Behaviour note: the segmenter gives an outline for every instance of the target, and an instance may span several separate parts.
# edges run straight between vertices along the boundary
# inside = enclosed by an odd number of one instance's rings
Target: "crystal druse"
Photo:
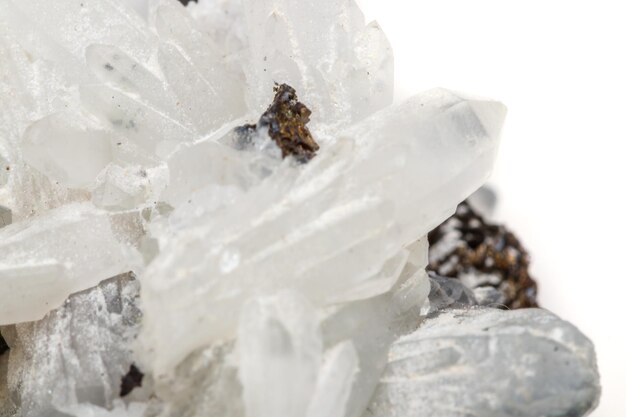
[[[2,0],[0,8],[0,417],[196,417],[529,416],[583,416],[597,404],[600,390],[593,346],[576,328],[542,309],[503,311],[484,307],[488,296],[463,280],[460,262],[454,278],[428,275],[428,233],[456,212],[457,206],[485,182],[492,168],[506,111],[501,103],[441,89],[421,93],[404,102],[393,102],[393,55],[379,24],[366,22],[354,0],[200,0],[185,7],[174,0]],[[445,238],[430,258],[450,261],[460,249],[445,247]],[[497,251],[497,234],[485,234],[485,250]],[[511,307],[526,307],[532,303],[511,291]],[[521,274],[500,276],[502,282],[530,282]],[[456,234],[454,221],[444,231]],[[440,273],[443,264],[429,267]]]

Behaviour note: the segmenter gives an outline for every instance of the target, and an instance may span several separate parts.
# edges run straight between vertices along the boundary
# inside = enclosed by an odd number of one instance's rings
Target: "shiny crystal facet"
[[[501,344],[505,357],[483,355],[482,345],[465,343],[476,331],[473,320],[450,339],[455,348],[427,354],[431,367],[453,355],[463,358],[484,389],[498,393],[501,409],[481,407],[463,397],[447,398],[446,392],[471,392],[473,379],[446,379],[446,390],[423,385],[418,375],[398,386],[389,374],[414,369],[411,354],[422,349],[420,334],[437,331],[425,314],[463,301],[463,291],[430,279],[426,273],[428,232],[452,214],[458,204],[483,184],[492,168],[506,111],[503,104],[441,89],[424,92],[404,102],[393,103],[393,54],[378,23],[367,23],[354,0],[295,1],[291,0],[199,0],[185,8],[174,0],[2,0],[0,8],[0,326],[10,348],[0,358],[0,416],[151,417],[361,417],[369,415],[437,415],[439,404],[424,400],[426,392],[481,415],[498,415],[518,398],[495,382],[510,376],[505,359],[526,349],[541,357],[554,358],[543,339],[514,335],[512,348]],[[556,365],[547,380],[580,409],[593,406],[595,375],[591,346],[570,327],[540,312],[517,317],[514,329],[533,329],[559,345],[582,349],[568,355],[579,371]],[[282,107],[280,124],[267,109],[284,82],[296,90],[298,99]],[[556,371],[589,383],[590,390],[561,389]],[[298,160],[280,147],[306,137],[309,154]],[[294,138],[282,126],[303,126],[310,132]],[[549,327],[575,338],[571,345],[545,330]],[[515,371],[536,371],[535,363],[519,362]],[[408,345],[407,361],[398,363],[393,356]],[[528,375],[515,381],[525,388],[537,378]],[[547,408],[534,407],[535,414],[557,415]],[[502,332],[493,332],[489,340],[500,344]],[[499,367],[487,369],[478,356]],[[441,324],[441,333],[455,328]]]

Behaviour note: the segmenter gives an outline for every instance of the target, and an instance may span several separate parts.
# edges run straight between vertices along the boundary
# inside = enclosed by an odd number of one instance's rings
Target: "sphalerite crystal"
[[[201,0],[184,7],[175,0],[135,1],[133,9],[123,2],[106,0],[5,0],[0,3],[0,168],[0,284],[0,416],[217,417],[318,417],[496,415],[501,416],[582,415],[597,403],[599,385],[592,344],[571,325],[542,310],[515,312],[473,307],[484,296],[455,270],[458,279],[427,274],[428,233],[452,215],[459,204],[483,184],[491,171],[506,110],[500,103],[440,89],[426,91],[404,102],[393,103],[393,55],[377,23],[366,23],[354,0]],[[499,259],[497,232],[485,235],[485,251]],[[486,266],[489,258],[465,251]]]
[[[511,309],[537,307],[537,284],[531,277],[529,271],[529,256],[516,237],[503,226],[491,224],[473,208],[469,201],[460,204],[452,217],[429,233],[430,250],[429,255],[430,261],[428,269],[439,275],[456,278],[473,291],[479,304]]]
[[[237,129],[240,147],[244,148],[251,145],[250,143],[257,132],[262,131],[272,139],[280,149],[283,157],[292,156],[300,162],[307,162],[315,156],[315,152],[319,149],[319,145],[316,143],[306,125],[312,112],[302,103],[298,101],[295,90],[287,84],[274,86],[275,96],[274,101],[263,114],[257,124],[252,125],[248,124]]]

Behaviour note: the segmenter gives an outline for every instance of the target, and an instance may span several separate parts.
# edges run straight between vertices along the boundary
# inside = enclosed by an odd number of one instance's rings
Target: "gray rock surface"
[[[597,405],[600,393],[599,378],[593,345],[578,329],[549,312],[539,309],[507,311],[493,309],[446,310],[425,321],[418,330],[397,340],[390,349],[389,363],[366,416],[387,417],[537,417],[575,417],[584,416]]]
[[[0,386],[8,387],[8,392],[0,393],[0,400],[9,399],[20,411],[19,417],[54,417],[72,415],[75,408],[86,402],[110,409],[120,394],[121,378],[128,372],[132,359],[130,345],[138,329],[140,313],[136,306],[139,284],[129,273],[102,282],[99,286],[73,295],[59,308],[51,312],[40,321],[2,327],[1,331],[11,349],[3,355],[0,364]],[[3,364],[8,358],[8,368],[3,369]],[[6,377],[6,385],[2,380]]]
[[[16,415],[16,407],[14,403],[11,399],[6,382],[7,371],[8,365],[8,353],[0,355],[0,417],[12,417]]]
[[[0,205],[0,228],[10,225],[12,222],[12,211],[8,208]]]

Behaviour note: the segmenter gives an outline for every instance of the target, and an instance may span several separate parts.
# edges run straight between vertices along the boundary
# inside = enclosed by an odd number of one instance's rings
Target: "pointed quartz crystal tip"
[[[474,98],[469,101],[469,103],[474,113],[490,137],[500,137],[501,131],[503,124],[502,122],[507,114],[507,109],[505,105],[497,101],[479,98]]]
[[[243,23],[247,32],[248,51],[250,62],[245,68],[250,93],[249,100],[252,109],[262,109],[267,105],[268,97],[267,86],[277,80],[287,83],[306,97],[307,103],[318,119],[329,125],[338,123],[350,124],[361,120],[393,102],[394,69],[392,49],[384,33],[376,22],[367,23],[355,0],[286,1],[266,0],[242,0]]]

